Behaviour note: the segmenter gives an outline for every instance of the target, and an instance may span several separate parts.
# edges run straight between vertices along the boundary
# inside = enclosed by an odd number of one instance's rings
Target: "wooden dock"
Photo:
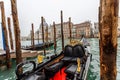
[[[26,50],[22,50],[22,58],[26,58],[35,57],[38,55],[43,53],[45,51],[41,50],[43,51],[36,51]],[[2,58],[3,60],[3,55],[4,57],[6,53],[4,53],[6,52],[2,50],[1,52],[0,50],[0,60]],[[14,51],[11,51],[10,56],[10,58],[16,58],[16,55]],[[48,52],[46,53],[50,52],[50,50],[45,52]]]

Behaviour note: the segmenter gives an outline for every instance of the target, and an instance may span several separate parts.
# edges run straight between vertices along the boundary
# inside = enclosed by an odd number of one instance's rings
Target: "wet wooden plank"
[[[22,52],[22,58],[27,58],[31,57],[35,57],[39,54],[35,51],[33,52],[27,51],[29,52]],[[16,57],[15,53],[11,54],[10,53],[11,58],[16,58]]]

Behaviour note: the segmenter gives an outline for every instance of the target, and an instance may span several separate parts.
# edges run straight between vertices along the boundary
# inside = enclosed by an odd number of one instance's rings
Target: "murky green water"
[[[91,46],[92,60],[90,67],[89,73],[88,76],[88,80],[100,80],[100,67],[99,69],[100,65],[99,62],[100,64],[99,57],[99,46],[98,39],[89,39]],[[12,60],[13,64],[12,62],[12,68],[10,70],[0,71],[0,80],[15,80],[15,60]],[[117,80],[120,80],[120,37],[118,40],[118,47],[117,62]],[[61,43],[59,40],[57,44],[58,44],[58,46],[57,50],[61,50]],[[65,43],[68,43],[68,41],[65,41]]]
[[[88,80],[100,80],[100,66],[99,53],[99,42],[98,44],[99,40],[97,39],[91,39],[89,40],[91,45],[92,61],[90,67],[88,78]],[[120,80],[120,38],[118,38],[118,44],[117,57],[117,80]]]

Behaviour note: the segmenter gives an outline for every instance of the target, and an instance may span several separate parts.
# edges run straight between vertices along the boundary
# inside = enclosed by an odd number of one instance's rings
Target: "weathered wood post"
[[[63,28],[63,12],[61,10],[61,31],[62,43],[62,50],[64,50],[64,41]]]
[[[57,48],[56,39],[56,31],[55,22],[53,22],[54,34],[54,50],[56,53],[56,46]]]
[[[31,46],[33,45],[32,36],[32,30],[30,30],[30,34]]]
[[[71,35],[72,35],[71,30],[71,17],[69,17],[69,31],[70,37],[69,35],[70,39],[70,43],[71,42],[71,38],[72,40]]]
[[[12,51],[14,47],[13,46],[13,41],[11,29],[11,22],[10,17],[7,18],[8,26],[9,33],[10,43],[10,44]]]
[[[46,31],[45,29],[46,33],[45,31],[46,35],[45,38],[47,43],[48,41],[48,26],[46,26]]]
[[[35,47],[34,44],[35,46],[34,41],[34,27],[33,23],[31,24],[32,28],[32,35],[31,33],[32,41],[32,45],[33,51]]]
[[[6,56],[6,60],[7,68],[9,69],[11,67],[10,56],[10,52],[8,42],[8,35],[6,25],[5,14],[4,7],[4,3],[2,1],[0,2],[1,12],[2,23],[2,27],[4,34],[4,38],[5,36],[4,41],[5,39],[5,44]]]
[[[11,0],[11,6],[12,10],[11,8],[12,12],[12,15],[14,27],[15,39],[15,46],[16,50],[15,48],[16,52],[16,62],[18,65],[21,61],[22,63],[22,56],[21,51],[21,47],[20,34],[19,22],[18,18],[17,5],[16,0]]]
[[[39,43],[39,30],[37,31],[38,39],[38,45]]]
[[[100,80],[116,80],[117,71],[116,69],[116,65],[117,49],[117,35],[118,19],[118,14],[119,4],[119,0],[101,0],[100,5],[99,14],[100,18],[99,16],[100,20],[99,18],[100,22],[99,20],[100,30]]]
[[[43,21],[44,23],[44,19],[45,18],[41,17],[41,21],[42,33],[42,38],[44,46],[43,45],[44,51],[44,57],[46,54],[45,48],[44,35],[44,26]]]
[[[48,37],[48,25],[46,25],[45,34],[45,39],[47,43],[47,47],[49,48]]]

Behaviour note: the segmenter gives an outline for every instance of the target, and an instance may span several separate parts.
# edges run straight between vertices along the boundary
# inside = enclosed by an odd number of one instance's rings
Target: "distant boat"
[[[44,45],[46,49],[47,48],[53,45],[55,43],[51,42],[45,42],[47,43],[42,44],[44,43],[41,43],[34,45],[34,48],[31,46],[22,47],[23,50],[42,50],[44,47]]]
[[[36,63],[33,61],[29,61],[23,62],[19,64],[18,63],[16,70],[17,80],[86,80],[87,78],[87,76],[89,68],[90,63],[92,59],[92,57],[91,53],[88,52],[87,47],[88,47],[90,46],[86,46],[86,50],[82,45],[83,44],[77,44],[75,45],[66,45],[65,48],[60,54],[51,56],[51,59],[46,60],[42,61],[40,61],[41,63],[37,65],[37,66],[36,68]],[[26,69],[22,69],[24,73],[19,73],[18,71],[20,67],[25,67],[25,68]],[[28,68],[32,67],[32,70],[29,70],[26,68],[25,65],[29,65],[30,63],[32,65],[28,66]],[[27,70],[28,71],[25,71],[23,70]],[[41,58],[40,60],[42,60]]]

